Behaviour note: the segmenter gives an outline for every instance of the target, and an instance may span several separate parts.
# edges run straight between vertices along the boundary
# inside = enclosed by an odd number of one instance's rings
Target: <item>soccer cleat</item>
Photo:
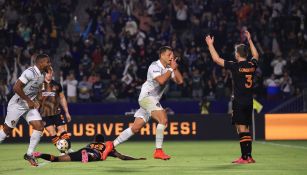
[[[88,155],[86,150],[82,150],[81,152],[82,156],[82,163],[87,163],[88,161]]]
[[[233,161],[232,162],[232,163],[241,164],[248,164],[249,163],[248,160],[245,160],[241,157]]]
[[[37,161],[33,155],[30,156],[30,155],[25,154],[24,157],[24,159],[28,161],[31,165],[32,166],[38,167],[36,166],[38,166],[38,162]]]
[[[108,140],[105,144],[106,147],[103,153],[102,160],[106,160],[106,159],[109,154],[113,149],[114,148],[113,143],[114,142],[109,141]]]
[[[172,158],[168,155],[164,153],[162,149],[156,149],[154,153],[154,159],[170,160],[168,159]]]
[[[42,153],[40,152],[34,152],[31,154],[35,157],[33,158],[39,158],[40,157]]]
[[[249,162],[247,163],[256,163],[256,162],[252,157],[248,157],[247,161]]]

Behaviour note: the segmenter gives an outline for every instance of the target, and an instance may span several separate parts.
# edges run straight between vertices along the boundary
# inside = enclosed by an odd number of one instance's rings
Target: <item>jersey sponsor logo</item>
[[[56,96],[56,93],[55,92],[42,92],[42,96],[54,96],[52,97]]]
[[[14,126],[16,122],[15,120],[12,120],[11,123],[12,126]]]
[[[154,73],[160,73],[160,71],[158,70],[153,70]]]
[[[255,72],[255,68],[239,68],[239,72],[250,73]]]

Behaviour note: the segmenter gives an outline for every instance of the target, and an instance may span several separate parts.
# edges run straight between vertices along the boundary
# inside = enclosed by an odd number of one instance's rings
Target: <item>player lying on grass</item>
[[[102,156],[103,152],[105,149],[104,136],[98,133],[95,137],[93,142],[88,144],[87,146],[75,152],[70,153],[65,155],[57,156],[52,155],[38,152],[34,152],[33,155],[36,158],[41,158],[48,161],[55,162],[63,162],[76,161],[80,161],[84,163],[95,161],[102,161]],[[121,159],[122,160],[146,160],[146,158],[136,158],[125,155],[123,155],[114,149],[110,152],[109,156]]]

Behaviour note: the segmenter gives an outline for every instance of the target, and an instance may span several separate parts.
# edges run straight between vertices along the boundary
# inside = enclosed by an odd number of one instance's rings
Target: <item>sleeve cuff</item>
[[[27,79],[23,77],[19,77],[19,80],[24,84],[25,84],[29,81]]]

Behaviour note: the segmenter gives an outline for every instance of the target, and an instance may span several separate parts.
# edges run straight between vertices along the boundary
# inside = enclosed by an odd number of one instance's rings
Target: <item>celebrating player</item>
[[[102,156],[103,152],[105,149],[104,139],[103,135],[99,134],[97,134],[94,139],[94,142],[93,142],[89,144],[85,147],[75,152],[60,156],[55,156],[50,154],[46,154],[38,152],[34,152],[33,154],[36,158],[40,158],[53,162],[62,162],[77,161],[85,163],[95,161],[103,161]],[[122,160],[147,160],[144,158],[135,158],[125,155],[123,155],[115,150],[116,149],[112,149],[108,156],[110,156],[121,159]]]
[[[43,84],[39,94],[38,97],[39,100],[41,105],[40,109],[40,113],[45,123],[45,127],[49,134],[50,134],[52,138],[52,142],[55,146],[59,139],[65,139],[67,140],[69,144],[69,148],[71,147],[70,136],[67,132],[64,127],[66,123],[61,113],[60,105],[61,105],[65,113],[66,118],[68,123],[69,122],[71,121],[71,116],[70,116],[65,96],[62,90],[62,86],[58,83],[56,81],[52,80],[53,76],[53,69],[51,68],[46,74],[44,83]],[[65,154],[65,151],[59,151],[63,154]],[[57,132],[58,134],[60,136],[57,136]]]
[[[242,156],[238,159],[232,162],[233,163],[243,164],[250,163],[255,163],[255,161],[252,157],[252,139],[249,128],[251,122],[253,106],[253,101],[252,97],[253,89],[253,79],[254,73],[257,67],[259,55],[254,45],[249,32],[245,30],[245,35],[248,41],[251,50],[252,56],[251,60],[247,60],[248,54],[248,47],[244,44],[240,44],[235,46],[235,56],[236,62],[230,61],[226,61],[219,56],[213,45],[214,41],[214,37],[208,35],[205,39],[209,49],[211,55],[214,62],[221,66],[231,70],[233,77],[234,94],[233,105],[233,110],[232,123],[235,125],[240,138],[240,144]]]
[[[39,103],[34,100],[37,95],[40,88],[44,80],[44,73],[47,72],[51,65],[49,56],[45,54],[39,54],[36,58],[34,66],[26,69],[18,79],[15,84],[13,88],[15,94],[10,100],[8,105],[7,112],[3,129],[0,132],[0,142],[10,135],[12,131],[15,126],[22,115],[28,123],[33,126],[33,132],[30,139],[30,143],[27,152],[24,156],[24,159],[29,161],[32,166],[38,166],[32,154],[34,150],[38,144],[43,131],[44,127],[41,116],[38,111]]]
[[[136,112],[134,116],[135,118],[133,125],[125,130],[112,142],[106,142],[106,149],[103,155],[104,160],[112,149],[112,148],[127,140],[136,133],[149,121],[151,117],[159,122],[156,129],[156,149],[154,153],[154,158],[166,160],[170,159],[170,156],[164,153],[162,149],[163,140],[164,136],[164,131],[167,126],[168,120],[167,115],[165,111],[159,102],[162,95],[165,89],[167,83],[169,79],[173,79],[175,83],[179,84],[183,84],[183,79],[181,74],[177,67],[178,66],[174,57],[173,48],[166,46],[164,46],[159,49],[159,55],[160,59],[154,62],[149,66],[147,76],[147,80],[142,86],[141,92],[138,99],[140,107]]]

